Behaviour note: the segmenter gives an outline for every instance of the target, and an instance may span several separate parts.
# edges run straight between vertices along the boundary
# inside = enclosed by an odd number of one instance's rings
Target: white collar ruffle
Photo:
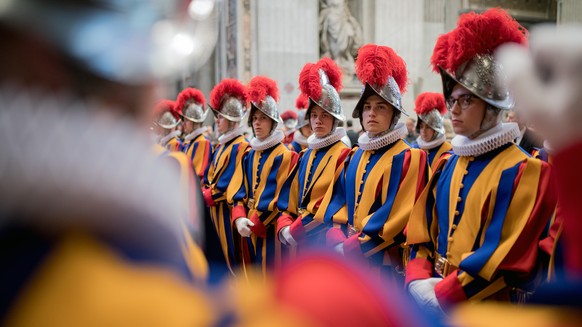
[[[160,139],[160,143],[162,146],[166,146],[169,141],[174,138],[179,136],[181,133],[181,131],[180,130],[176,130],[172,132],[165,136]]]
[[[465,136],[457,135],[451,141],[454,153],[460,156],[479,156],[496,149],[514,140],[521,135],[517,123],[501,123],[480,135],[476,138],[471,140]]]
[[[329,135],[325,137],[321,138],[317,138],[315,134],[313,134],[307,139],[308,147],[315,150],[324,148],[332,145],[341,140],[345,135],[346,137],[346,132],[344,128],[338,127]]]
[[[239,136],[243,135],[245,129],[241,126],[239,126],[219,136],[218,140],[220,144],[224,145],[225,144]]]
[[[293,140],[299,144],[304,147],[307,147],[308,143],[308,138],[307,138],[302,134],[300,130],[296,130],[298,131],[295,131]]]
[[[380,149],[395,142],[400,139],[401,139],[407,135],[407,129],[404,123],[398,123],[391,131],[381,136],[377,137],[371,137],[366,133],[362,134],[358,139],[358,145],[360,149],[365,150],[375,150]]]
[[[262,141],[255,137],[251,138],[250,144],[253,150],[258,151],[263,151],[268,149],[282,142],[285,137],[284,133],[280,130],[275,130],[273,133],[263,140]]]
[[[193,131],[184,138],[184,141],[189,142],[205,132],[206,131],[206,127],[199,127]]]
[[[425,142],[419,135],[416,140],[416,141],[419,147],[420,148],[424,150],[429,150],[439,146],[445,142],[446,141],[446,137],[444,134],[438,133],[437,137],[433,140],[428,142]]]

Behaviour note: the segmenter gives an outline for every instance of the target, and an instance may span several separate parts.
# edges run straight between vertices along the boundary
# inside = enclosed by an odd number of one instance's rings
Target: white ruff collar
[[[358,138],[358,146],[363,150],[376,150],[384,147],[393,143],[407,135],[407,129],[404,123],[398,123],[394,128],[394,129],[386,134],[379,137],[370,138],[367,132],[363,134]]]
[[[258,151],[263,151],[268,149],[282,142],[285,137],[284,133],[280,130],[277,130],[274,132],[269,136],[263,140],[262,141],[255,137],[251,139],[250,144],[253,150]]]
[[[452,144],[454,153],[460,156],[478,156],[487,153],[500,147],[514,140],[521,135],[517,123],[502,123],[485,132],[473,140],[461,135],[457,135],[452,139],[451,144]]]
[[[239,136],[243,135],[244,131],[244,127],[240,126],[240,127],[235,128],[219,136],[218,140],[220,144],[224,145],[225,144]]]
[[[339,126],[336,130],[329,135],[323,138],[317,138],[315,134],[311,135],[307,140],[308,145],[310,149],[319,149],[327,147],[334,144],[342,139],[346,134],[345,129],[340,127]]]
[[[184,141],[188,142],[194,139],[205,132],[206,131],[206,127],[199,127],[185,137]]]
[[[160,139],[160,143],[162,146],[166,146],[169,141],[174,138],[180,135],[181,133],[181,131],[180,130],[176,130],[172,132],[165,136]]]
[[[439,146],[445,142],[446,141],[446,137],[444,134],[438,133],[438,137],[433,140],[428,142],[425,142],[419,135],[416,140],[417,143],[420,148],[425,150],[429,150]]]
[[[298,131],[295,131],[293,140],[295,141],[302,146],[306,147],[308,144],[308,138],[305,137],[300,131],[301,130],[296,130]]]

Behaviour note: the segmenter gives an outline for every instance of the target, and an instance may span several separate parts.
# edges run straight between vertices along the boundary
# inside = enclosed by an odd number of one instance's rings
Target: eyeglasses
[[[466,110],[473,102],[472,99],[476,97],[472,94],[465,94],[463,95],[462,95],[457,98],[450,97],[446,99],[446,102],[448,110],[451,111],[456,102],[462,110]]]

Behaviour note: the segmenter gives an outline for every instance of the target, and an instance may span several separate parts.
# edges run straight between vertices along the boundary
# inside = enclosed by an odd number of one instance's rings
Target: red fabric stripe
[[[400,184],[407,175],[407,173],[409,169],[411,157],[411,151],[409,148],[407,151],[406,149],[404,160],[403,159],[402,171],[400,179]]]
[[[405,281],[406,285],[415,280],[426,279],[432,277],[433,265],[430,261],[424,258],[414,258],[407,264],[406,268]]]
[[[565,262],[569,273],[578,277],[582,276],[582,238],[580,234],[582,231],[582,219],[580,219],[580,215],[582,208],[580,185],[582,185],[582,174],[580,168],[580,164],[582,161],[582,141],[576,144],[564,149],[557,154],[553,163],[555,171],[559,194],[559,203],[564,225],[562,237],[565,251]]]
[[[425,187],[427,182],[427,165],[428,165],[426,152],[422,151],[420,151],[420,156],[419,161],[420,159],[419,170],[419,174],[417,180],[417,185],[416,190],[415,201],[418,200],[418,199]]]
[[[458,270],[455,270],[440,282],[436,284],[435,289],[435,294],[439,303],[444,310],[460,302],[463,302],[467,300],[467,298],[459,281],[457,277]]]
[[[538,251],[538,247],[533,245],[537,243],[554,210],[556,202],[556,193],[550,181],[550,168],[546,163],[542,163],[540,181],[538,186],[536,202],[525,226],[520,235],[503,261],[499,268],[504,269],[522,272],[530,272],[535,265]]]

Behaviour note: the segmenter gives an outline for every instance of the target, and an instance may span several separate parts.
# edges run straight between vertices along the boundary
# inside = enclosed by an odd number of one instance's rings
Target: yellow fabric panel
[[[488,285],[478,293],[474,295],[469,299],[472,301],[480,301],[486,299],[500,291],[506,287],[507,287],[503,277],[499,277]],[[464,287],[475,280],[472,276],[465,272],[461,272],[457,277],[461,285]]]
[[[556,326],[567,327],[582,326],[582,315],[579,310],[569,308],[565,307],[533,305],[523,306],[517,306],[513,304],[488,302],[490,303],[472,303],[459,306],[449,314],[448,325],[454,326],[473,327],[513,327],[517,326],[538,327],[554,327]]]
[[[183,253],[187,264],[194,278],[199,281],[206,281],[208,278],[209,269],[207,260],[204,253],[201,248],[197,245],[187,227],[182,223],[182,228],[184,236]]]
[[[105,245],[85,234],[69,234],[56,247],[22,292],[6,320],[7,326],[88,326],[211,326],[215,324],[215,313],[203,294],[195,290],[187,283],[172,272],[163,268],[145,264],[133,265],[125,261]]]
[[[206,165],[210,164],[210,158],[205,157],[206,148],[208,148],[209,153],[212,154],[212,148],[211,144],[203,135],[199,135],[192,143],[199,143],[197,153],[192,157],[192,152],[194,148],[194,145],[190,146],[187,153],[188,158],[192,158],[192,168],[197,176],[203,176],[205,168],[204,164],[204,160],[209,160]]]
[[[430,169],[431,167],[431,171],[434,171],[439,163],[441,156],[446,152],[452,150],[452,146],[449,142],[445,141],[440,147],[436,154],[435,155],[432,163]]]
[[[226,147],[222,147],[216,157],[220,158],[216,164],[216,165],[211,164],[208,173],[208,178],[213,196],[215,202],[226,200],[226,195],[232,187],[234,193],[238,190],[242,184],[243,180],[243,174],[238,173],[234,173],[226,191],[228,192],[222,192],[214,187],[221,175],[227,167],[234,145],[241,143],[240,144],[236,156],[236,160],[237,166],[241,163],[244,156],[249,149],[249,144],[245,141],[243,136],[239,136]],[[222,196],[215,197],[218,193]]]
[[[522,175],[507,212],[507,217],[511,217],[511,219],[505,219],[502,230],[501,241],[499,245],[491,257],[480,272],[481,276],[488,280],[492,278],[498,267],[509,252],[521,234],[519,231],[523,230],[529,218],[536,201],[536,196],[532,196],[532,192],[537,193],[542,162],[535,159],[528,159],[528,162]]]

